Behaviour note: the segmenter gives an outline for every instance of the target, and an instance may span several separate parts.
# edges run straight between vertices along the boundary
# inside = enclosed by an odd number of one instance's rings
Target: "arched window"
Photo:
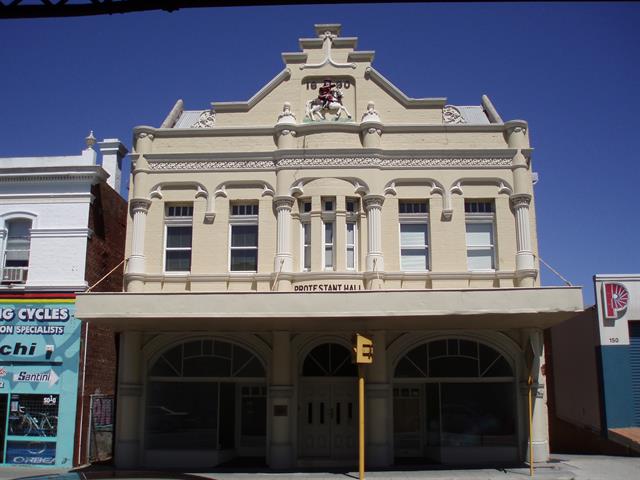
[[[448,339],[434,341],[418,346],[406,354],[398,363],[395,370],[395,378],[419,378],[423,377],[436,378],[459,377],[513,377],[513,371],[506,359],[493,348],[475,341],[460,339]]]
[[[169,350],[160,356],[150,370],[150,376],[155,377],[265,377],[265,368],[255,355],[242,347],[228,342],[210,339],[202,339],[181,344]]]
[[[3,265],[2,281],[6,283],[22,283],[26,281],[28,269],[30,250],[30,232],[32,225],[31,219],[18,218],[6,221],[7,233],[7,237],[3,261]]]
[[[255,354],[244,348],[226,341],[211,339],[199,339],[185,342],[167,350],[150,366],[146,395],[146,448],[178,450],[191,449],[217,450],[224,449],[240,449],[266,445],[266,395],[265,367]]]
[[[304,361],[302,372],[302,376],[331,376],[346,377],[357,376],[357,366],[351,362],[351,352],[343,346],[335,343],[325,343],[314,348],[307,356]]]

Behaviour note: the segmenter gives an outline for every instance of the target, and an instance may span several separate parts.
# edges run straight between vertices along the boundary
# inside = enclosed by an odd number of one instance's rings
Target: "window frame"
[[[306,218],[301,215],[300,224],[301,227],[300,232],[300,243],[301,247],[300,264],[300,271],[307,272],[311,271],[312,244],[313,246],[312,237],[312,226],[310,219],[307,214]],[[308,230],[309,241],[307,245],[306,241],[306,234],[305,230]]]
[[[429,213],[430,207],[428,199],[416,201],[407,199],[408,200],[399,200],[398,209],[398,223],[399,257],[399,267],[401,272],[427,272],[431,271],[431,256],[429,242],[431,236],[430,227],[430,217]],[[424,224],[426,227],[426,243],[422,245],[415,245],[403,246],[402,241],[402,225],[408,225],[410,224]],[[403,268],[403,250],[415,250],[424,251],[425,255],[425,262],[426,268],[422,269],[407,269]],[[426,205],[425,212],[405,213],[400,213],[402,203],[411,204],[423,203]]]
[[[335,225],[336,227],[335,217],[332,218],[323,216],[322,223],[322,263],[324,271],[335,271],[336,267],[336,260],[335,256],[336,250],[336,236]],[[331,241],[330,243],[326,241],[327,229],[327,224],[331,224]],[[327,247],[329,247],[331,252],[331,265],[327,267]]]
[[[259,265],[259,201],[241,201],[230,203],[229,210],[228,248],[228,272],[235,274],[248,274],[257,273]],[[233,226],[255,226],[256,230],[256,246],[248,246],[236,247],[232,246],[233,230]],[[256,250],[255,270],[232,270],[232,256],[234,250]],[[233,215],[233,206],[248,205],[257,206],[256,210],[258,214],[241,214]]]
[[[346,270],[353,271],[357,271],[358,267],[358,225],[356,220],[351,220],[347,218],[345,225],[345,266]],[[349,242],[349,226],[353,226],[353,242],[351,245]],[[349,250],[351,246],[353,253],[353,265],[349,267]]]
[[[336,197],[331,196],[325,197],[324,195],[321,199],[321,204],[322,212],[321,216],[322,222],[322,244],[321,248],[322,256],[322,271],[336,271],[337,267],[336,262],[336,241],[337,237],[336,232]],[[326,242],[327,228],[327,224],[331,224],[331,242]],[[326,254],[328,245],[330,247],[331,255],[331,265],[327,267],[327,256]]]
[[[2,258],[0,268],[1,274],[0,279],[0,283],[5,284],[24,284],[27,282],[31,255],[31,247],[32,231],[34,228],[35,218],[29,215],[12,214],[4,219],[4,223],[2,243]],[[23,243],[28,245],[26,249],[10,248],[11,238],[11,223],[20,222],[28,223],[28,236],[16,236],[12,239],[26,239]],[[7,265],[7,254],[12,251],[15,252],[27,252],[27,256],[26,260],[20,260],[27,263],[24,265]],[[19,272],[19,278],[13,276],[10,278],[5,278],[7,271]]]
[[[299,242],[300,246],[299,269],[302,272],[310,272],[312,268],[312,249],[313,242],[311,220],[312,203],[310,198],[304,198],[299,200],[299,208],[300,235]],[[305,242],[305,230],[308,229],[309,239],[308,246]],[[308,260],[308,268],[306,265]]]
[[[465,200],[465,239],[467,262],[467,270],[470,272],[495,272],[497,269],[497,259],[495,213],[495,204],[494,200],[488,200],[480,199],[478,200]],[[487,245],[474,244],[472,246],[469,242],[469,233],[467,227],[473,224],[477,224],[490,225],[490,243]],[[480,252],[485,251],[490,252],[491,260],[491,268],[471,268],[469,252],[471,251]],[[490,212],[485,211],[481,212],[471,212],[467,211],[467,205],[476,203],[479,204],[490,204]]]
[[[181,203],[174,204],[165,204],[164,223],[163,268],[163,273],[173,275],[182,275],[190,273],[193,265],[193,204]],[[168,247],[169,231],[173,227],[191,227],[191,239],[189,247]],[[189,270],[167,270],[167,255],[171,251],[190,251],[189,262]],[[170,208],[185,207],[191,209],[191,215],[169,215]]]

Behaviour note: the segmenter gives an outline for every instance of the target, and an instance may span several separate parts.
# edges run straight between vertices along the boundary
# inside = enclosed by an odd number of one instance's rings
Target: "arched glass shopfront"
[[[419,345],[406,353],[395,366],[393,391],[394,401],[394,446],[396,462],[422,460],[427,462],[453,464],[504,461],[514,461],[518,459],[517,438],[517,417],[516,386],[513,368],[502,354],[493,348],[480,342],[466,339],[451,338],[433,341]]]
[[[202,465],[213,465],[237,456],[264,456],[266,441],[266,388],[265,367],[258,357],[242,346],[226,341],[214,339],[198,339],[188,341],[172,347],[160,355],[149,368],[146,393],[145,436],[145,449],[148,453],[147,458],[158,458],[153,452],[183,451],[200,452],[196,463]],[[182,458],[191,458],[185,454]]]

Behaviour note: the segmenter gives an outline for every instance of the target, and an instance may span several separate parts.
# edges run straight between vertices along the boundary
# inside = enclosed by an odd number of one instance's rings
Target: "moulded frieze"
[[[157,161],[149,162],[149,168],[153,171],[199,170],[227,170],[274,169],[274,162],[271,160],[248,160],[220,161],[195,160],[193,161]]]
[[[358,156],[344,157],[340,156],[312,157],[306,157],[287,157],[275,160],[195,160],[175,161],[171,160],[163,161],[154,160],[149,162],[149,168],[153,171],[208,170],[246,170],[256,169],[263,170],[293,167],[299,168],[336,167],[413,168],[479,167],[494,168],[511,167],[511,157],[421,157],[401,158]]]

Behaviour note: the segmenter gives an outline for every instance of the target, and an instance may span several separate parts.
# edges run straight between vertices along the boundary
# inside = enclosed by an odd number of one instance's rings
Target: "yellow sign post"
[[[371,364],[373,361],[373,341],[363,335],[355,334],[353,344],[354,357],[355,362],[358,366],[358,387],[359,409],[359,480],[365,480],[365,399],[364,364]]]
[[[528,380],[528,405],[529,427],[529,441],[530,457],[529,461],[530,467],[530,476],[533,477],[534,475],[534,465],[533,442],[533,436],[532,403],[532,387],[533,381],[531,375],[529,375]]]

